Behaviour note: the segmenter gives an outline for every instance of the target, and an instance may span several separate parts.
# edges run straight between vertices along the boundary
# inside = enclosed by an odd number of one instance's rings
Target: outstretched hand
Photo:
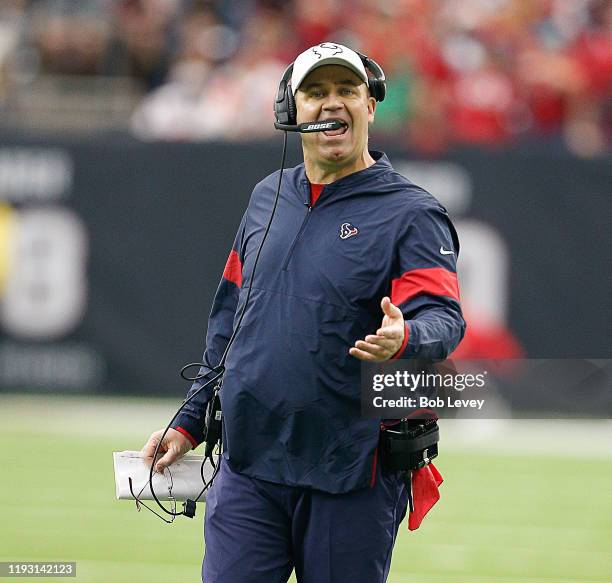
[[[384,314],[381,326],[377,331],[375,335],[367,335],[364,340],[360,340],[356,341],[354,347],[349,348],[349,354],[361,360],[373,362],[381,362],[389,359],[396,354],[403,344],[405,332],[405,324],[403,314],[399,308],[392,303],[389,297],[385,296],[381,302],[381,307]]]

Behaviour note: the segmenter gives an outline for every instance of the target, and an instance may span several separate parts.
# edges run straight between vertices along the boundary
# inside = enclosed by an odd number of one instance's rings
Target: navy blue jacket
[[[376,333],[382,322],[381,298],[387,295],[400,307],[406,319],[406,340],[398,356],[404,358],[444,359],[459,343],[466,327],[460,309],[456,270],[459,241],[446,211],[431,195],[395,171],[384,153],[370,152],[377,163],[325,186],[315,205],[310,208],[310,187],[303,164],[284,171],[279,203],[252,282],[251,276],[255,256],[271,212],[278,180],[278,171],[255,186],[213,303],[209,321],[203,362],[211,366],[218,364],[243,305],[248,287],[253,287],[245,316],[227,359],[221,397],[224,420],[224,454],[236,471],[272,482],[340,493],[366,486],[370,482],[379,433],[379,422],[360,417],[360,361],[347,353],[357,340]],[[205,405],[211,393],[208,386],[188,404],[172,426],[191,437],[193,444],[202,442]],[[197,381],[189,394],[204,383]]]

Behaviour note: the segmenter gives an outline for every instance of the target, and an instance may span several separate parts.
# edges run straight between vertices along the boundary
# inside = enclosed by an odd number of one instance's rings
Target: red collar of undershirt
[[[317,184],[311,183],[310,186],[310,207],[314,206],[318,199],[325,185],[323,184]]]

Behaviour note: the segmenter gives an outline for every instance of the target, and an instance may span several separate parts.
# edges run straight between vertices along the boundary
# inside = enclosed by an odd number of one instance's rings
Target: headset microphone
[[[274,125],[276,129],[287,131],[305,133],[309,133],[325,131],[330,131],[340,129],[346,126],[346,123],[336,120],[325,122],[307,122],[294,125],[275,122]]]

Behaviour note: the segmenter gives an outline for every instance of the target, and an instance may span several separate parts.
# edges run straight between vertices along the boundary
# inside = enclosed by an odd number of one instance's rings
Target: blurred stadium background
[[[187,388],[177,377],[181,365],[200,358],[208,309],[251,186],[278,166],[281,143],[272,126],[272,101],[282,69],[301,49],[328,39],[347,44],[374,57],[387,72],[389,97],[379,108],[370,145],[387,151],[394,166],[438,197],[449,209],[461,237],[460,279],[469,332],[455,356],[465,358],[610,358],[612,354],[609,262],[612,170],[612,2],[601,0],[210,0],[0,0],[0,442],[2,446],[0,560],[77,560],[80,581],[197,581],[202,550],[201,517],[169,526],[114,499],[111,451],[139,448],[152,431],[166,424]],[[546,420],[446,421],[439,467],[444,475],[443,500],[416,533],[402,527],[389,581],[454,583],[499,581],[564,583],[612,581],[612,390],[582,395],[580,412],[573,394],[560,395],[551,409],[550,393],[511,403],[516,417],[550,417]],[[299,139],[290,140],[290,165],[300,162]]]

